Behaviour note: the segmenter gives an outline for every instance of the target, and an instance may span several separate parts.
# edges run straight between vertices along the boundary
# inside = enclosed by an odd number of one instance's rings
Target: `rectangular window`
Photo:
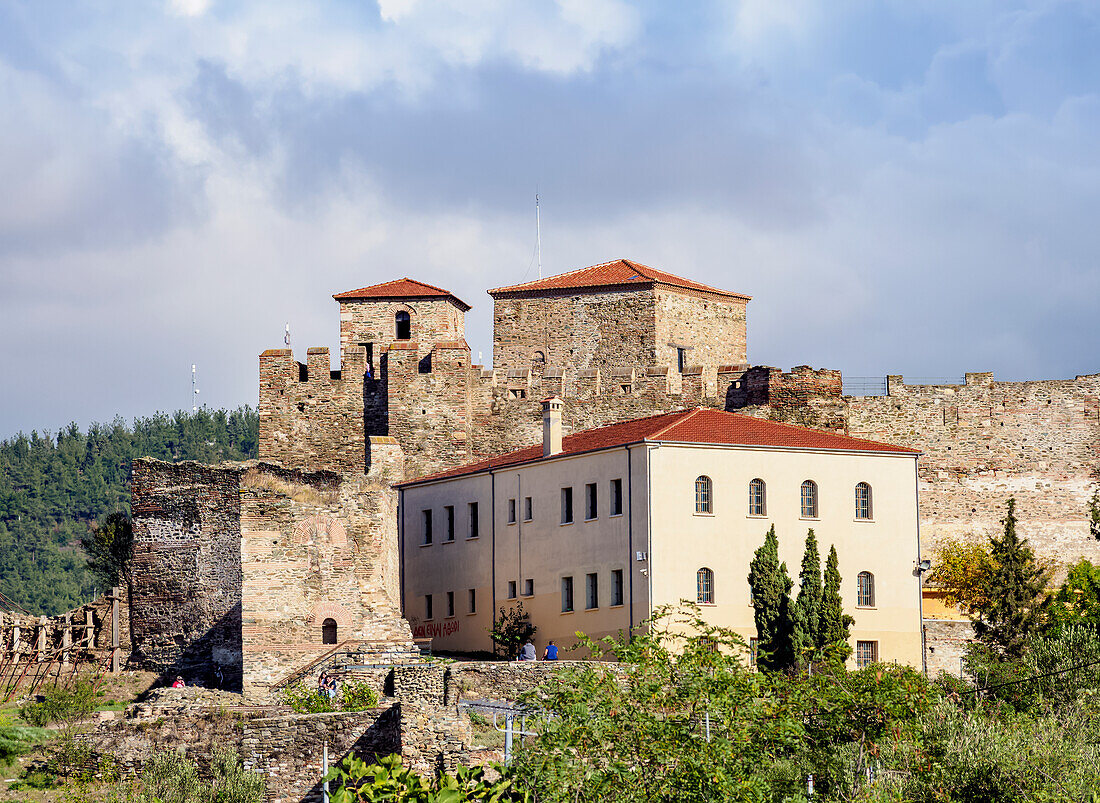
[[[425,619],[429,620],[433,619],[433,598],[431,594],[427,594],[429,595],[425,595]]]
[[[618,606],[624,604],[624,597],[623,570],[617,569],[612,571],[611,580],[611,606]]]
[[[451,542],[455,541],[455,519],[454,506],[445,506],[446,526],[446,541]]]
[[[515,599],[517,596],[517,581],[508,581],[507,588],[507,599]]]
[[[623,514],[622,479],[620,478],[610,480],[610,515],[614,516]]]
[[[480,533],[479,514],[479,507],[477,502],[473,502],[468,504],[468,517],[469,523],[468,534],[467,538],[478,538]]]
[[[533,517],[533,506],[532,497],[529,496],[524,498],[524,521],[532,521]]]
[[[677,347],[677,364],[679,373],[683,373],[685,369],[686,357],[686,349],[682,347]]]
[[[569,576],[561,578],[561,612],[572,612],[574,609],[573,592],[573,576]]]
[[[468,612],[472,614],[476,613],[476,589],[468,589],[468,600],[469,608]]]
[[[454,617],[455,613],[455,597],[453,591],[448,591],[446,599],[447,601],[447,617]]]
[[[534,595],[533,586],[533,579],[529,578],[524,580],[524,590],[523,592],[524,596],[530,597]]]
[[[596,483],[590,483],[585,485],[585,516],[586,520],[593,520],[597,518],[598,512],[598,508],[597,487]]]
[[[856,663],[858,668],[863,668],[878,661],[878,645],[877,641],[857,641],[856,646]]]
[[[573,522],[573,500],[572,487],[566,487],[561,489],[561,524],[568,524]]]
[[[428,509],[422,511],[422,544],[429,545],[433,543],[432,518],[432,510]]]
[[[598,588],[598,575],[595,573],[590,573],[586,575],[586,610],[591,610],[599,607]]]
[[[508,513],[507,524],[515,524],[517,519],[516,508],[516,501],[514,498],[508,500]]]

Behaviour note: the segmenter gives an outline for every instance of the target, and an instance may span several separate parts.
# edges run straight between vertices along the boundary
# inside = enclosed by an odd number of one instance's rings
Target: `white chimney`
[[[543,416],[543,456],[550,456],[562,452],[562,435],[561,412],[564,402],[559,398],[555,396],[546,399],[542,402]]]

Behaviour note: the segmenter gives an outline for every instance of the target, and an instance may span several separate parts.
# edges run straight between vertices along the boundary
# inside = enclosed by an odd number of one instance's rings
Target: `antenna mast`
[[[192,411],[196,413],[198,408],[197,403],[197,398],[200,391],[197,386],[196,364],[192,364],[191,368],[192,390],[191,398],[192,404]]]
[[[538,273],[538,279],[542,280],[541,259],[541,239],[540,222],[539,199],[538,193],[536,191],[536,225],[537,247]]]

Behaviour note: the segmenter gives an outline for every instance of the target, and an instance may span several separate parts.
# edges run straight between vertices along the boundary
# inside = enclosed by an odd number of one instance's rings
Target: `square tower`
[[[445,289],[407,278],[392,281],[334,295],[340,306],[341,365],[346,364],[349,350],[365,350],[366,365],[373,371],[377,370],[381,354],[397,342],[406,347],[416,344],[418,360],[431,353],[434,343],[464,341],[465,313],[472,308]]]
[[[689,366],[699,366],[713,373],[720,365],[739,365],[747,363],[746,332],[746,307],[750,296],[714,288],[630,261],[622,259],[523,284],[489,290],[494,302],[494,367],[509,369],[547,365],[576,370],[664,365],[680,373]]]

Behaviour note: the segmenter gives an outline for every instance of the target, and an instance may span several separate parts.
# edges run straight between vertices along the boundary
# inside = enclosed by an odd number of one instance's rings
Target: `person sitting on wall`
[[[533,661],[537,660],[537,656],[535,648],[530,638],[524,645],[521,651],[519,660],[524,661]]]
[[[186,685],[182,677],[182,676],[177,675],[171,685],[171,688],[182,688]]]
[[[550,640],[545,650],[543,660],[546,661],[554,661],[558,660],[558,649],[553,640]]]

